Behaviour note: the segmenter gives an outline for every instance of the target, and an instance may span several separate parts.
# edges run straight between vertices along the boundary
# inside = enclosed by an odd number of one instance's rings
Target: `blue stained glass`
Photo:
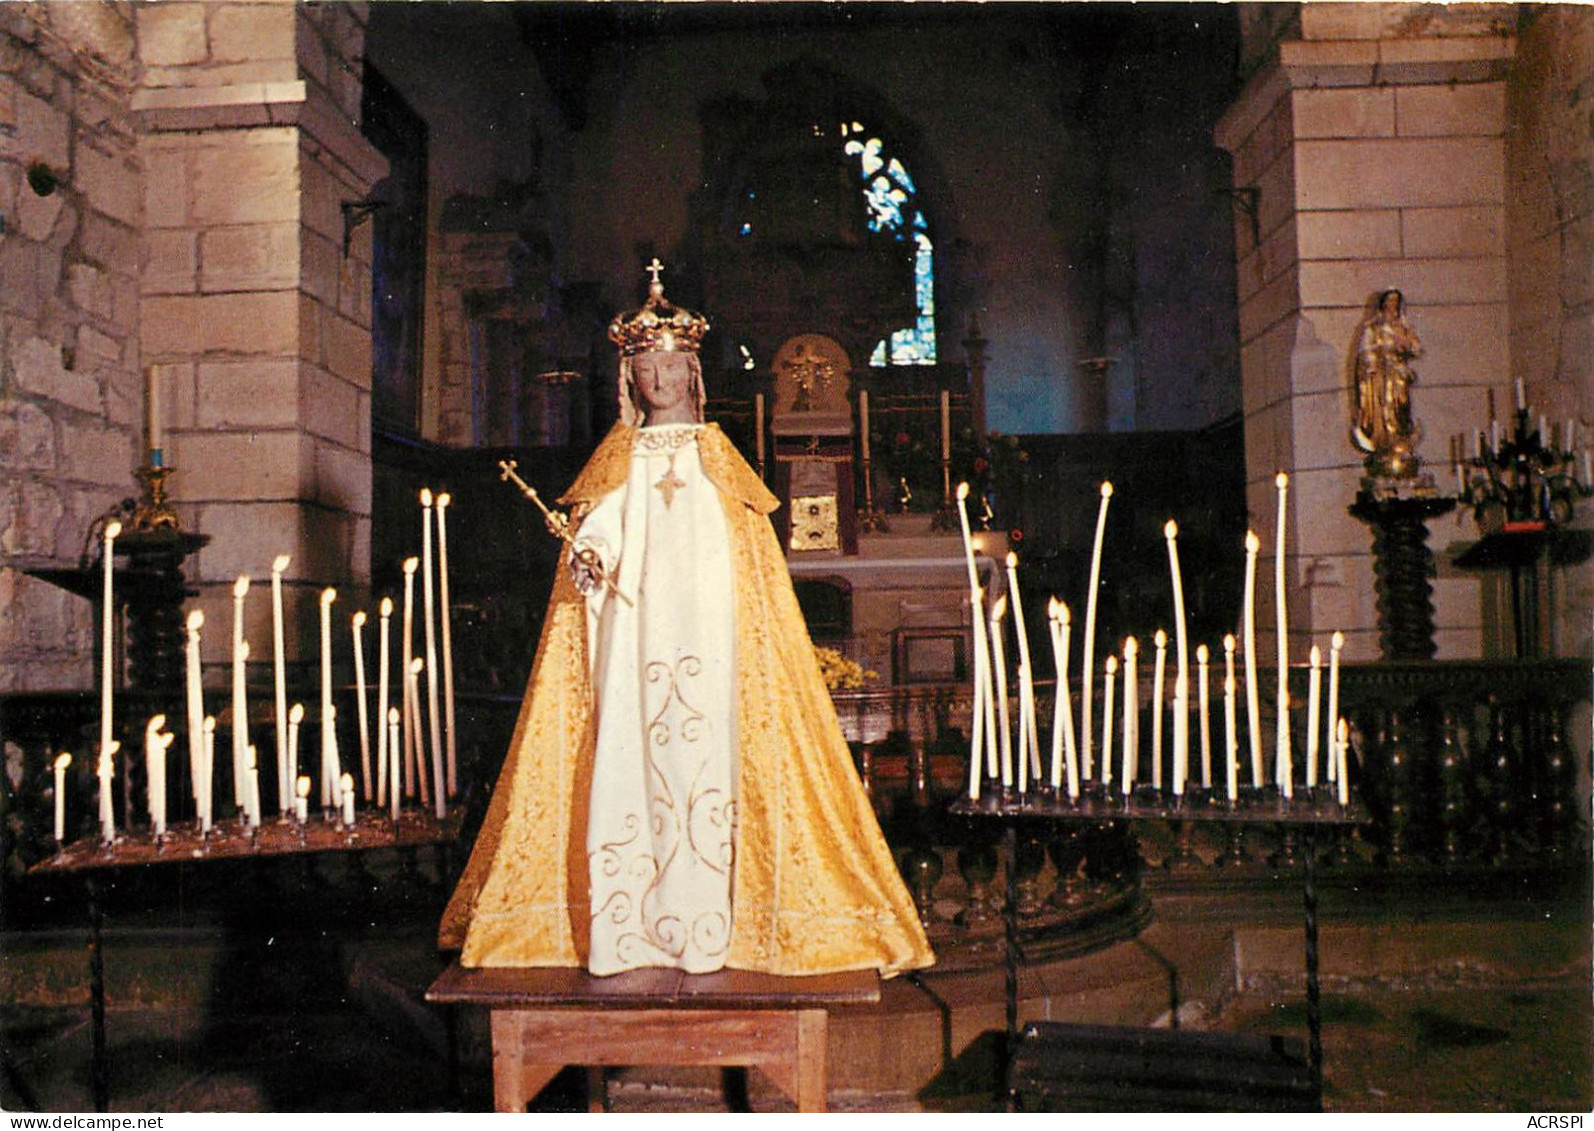
[[[906,170],[898,159],[892,158],[887,167],[891,175],[910,193],[917,192],[914,184]]]
[[[919,312],[913,325],[897,331],[878,343],[868,360],[871,366],[930,364],[936,363],[933,255],[933,246],[927,234],[928,224],[922,210],[911,207],[918,189],[903,163],[897,157],[885,158],[883,141],[879,137],[857,140],[866,133],[861,123],[841,123],[841,134],[845,139],[843,153],[859,159],[862,188],[870,231],[892,231],[898,239],[909,239],[909,231],[904,231],[905,215],[911,214],[911,235],[917,247],[915,258],[915,304]]]

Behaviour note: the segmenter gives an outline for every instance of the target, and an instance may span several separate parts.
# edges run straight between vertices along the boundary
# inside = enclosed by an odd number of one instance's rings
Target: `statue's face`
[[[1391,317],[1399,315],[1401,304],[1401,294],[1396,291],[1392,291],[1384,296],[1381,306],[1384,314]]]
[[[652,420],[684,410],[695,413],[695,406],[690,403],[692,395],[692,375],[689,355],[678,352],[655,351],[639,354],[632,359],[632,377],[639,397],[646,407],[646,416]]]

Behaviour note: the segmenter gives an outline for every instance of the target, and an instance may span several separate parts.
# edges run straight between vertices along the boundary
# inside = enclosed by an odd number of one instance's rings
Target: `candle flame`
[[[107,524],[104,530],[104,537],[107,542],[112,541],[121,534],[123,528],[121,522],[114,520]]]
[[[956,489],[956,496],[959,502],[965,501],[969,494],[969,484],[965,481],[959,483]]]
[[[1005,593],[997,599],[992,608],[991,615],[991,619],[995,621],[1001,620],[1005,615],[1007,607],[1007,597]]]
[[[433,495],[430,489],[423,487],[420,492],[420,501],[422,506],[429,509],[433,503]]]
[[[214,716],[206,716],[203,721],[202,728],[207,735],[213,734],[216,729],[216,720]]]
[[[235,599],[241,600],[246,594],[250,586],[250,579],[248,575],[241,575],[236,580],[233,587],[233,594]]]
[[[1008,551],[1005,559],[1006,565],[1010,570],[1016,568],[1018,560],[1016,553],[1012,551]]]
[[[337,590],[333,587],[328,587],[321,592],[320,597],[320,602],[323,607],[329,606],[337,599]]]
[[[1340,743],[1344,744],[1348,742],[1348,723],[1345,717],[1341,716],[1338,721],[1336,731]]]
[[[1116,673],[1118,669],[1118,662],[1115,656],[1109,655],[1106,660],[1105,670],[1108,675],[1112,675]]]
[[[288,568],[292,560],[290,555],[284,554],[276,557],[273,562],[272,567],[272,572],[279,575],[285,572]]]
[[[1138,655],[1138,640],[1133,636],[1129,636],[1125,638],[1123,650],[1127,660]]]
[[[1280,471],[1275,478],[1275,485],[1281,492],[1287,489],[1289,482],[1289,476],[1286,472]]]
[[[1167,641],[1167,637],[1166,632],[1160,628],[1154,633],[1154,641],[1157,648],[1162,649],[1166,647]]]
[[[404,573],[409,574],[413,574],[419,567],[419,557],[411,557],[404,560],[402,567]]]
[[[384,618],[391,617],[393,610],[393,603],[392,599],[388,597],[384,597],[379,605],[380,616]]]
[[[367,614],[362,610],[354,613],[352,618],[353,626],[357,629],[364,626],[367,620]]]
[[[1103,499],[1112,497],[1114,490],[1113,485],[1110,480],[1102,482],[1100,486],[1100,494]]]
[[[164,728],[166,723],[166,716],[163,714],[157,714],[149,719],[146,728],[146,737],[151,737]]]
[[[1319,666],[1321,662],[1321,652],[1318,645],[1314,644],[1309,648],[1309,663],[1314,667]]]
[[[1254,531],[1247,531],[1245,539],[1245,548],[1248,553],[1253,554],[1257,553],[1260,548],[1260,540]]]
[[[311,788],[311,779],[307,776],[301,776],[297,778],[295,785],[295,792],[298,797],[307,799]]]
[[[61,772],[67,769],[72,763],[72,754],[64,752],[57,756],[54,762],[54,768],[57,772]]]
[[[1236,645],[1236,637],[1232,634],[1226,634],[1223,639],[1223,646],[1226,652],[1231,653],[1235,651]]]
[[[205,619],[203,611],[196,609],[188,615],[186,623],[188,632],[197,633],[203,626]]]
[[[422,658],[418,657],[414,657],[411,662],[411,672],[415,674],[420,674],[424,667],[424,662]]]
[[[1339,631],[1335,631],[1332,635],[1331,640],[1331,648],[1336,651],[1343,648],[1345,641],[1343,633]]]
[[[302,703],[295,703],[292,707],[289,713],[289,720],[291,725],[298,725],[302,723],[305,714],[305,710]]]
[[[1207,645],[1204,643],[1198,645],[1196,652],[1197,660],[1199,664],[1205,664],[1209,662],[1210,653]]]
[[[441,492],[436,497],[436,505],[440,510],[447,507],[451,504],[451,494],[447,492]]]
[[[344,793],[348,793],[352,791],[353,781],[352,774],[348,773],[341,774],[340,782]]]
[[[1178,526],[1175,520],[1170,519],[1164,526],[1163,531],[1165,538],[1171,541],[1177,537],[1178,531]]]
[[[396,707],[390,707],[388,713],[388,721],[390,725],[397,725],[399,721],[399,709]]]

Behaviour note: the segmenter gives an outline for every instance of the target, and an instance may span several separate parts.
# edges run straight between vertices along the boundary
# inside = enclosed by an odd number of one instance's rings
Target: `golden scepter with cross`
[[[630,607],[634,603],[622,592],[606,572],[598,555],[590,548],[577,549],[574,537],[570,530],[570,520],[566,514],[551,509],[543,503],[537,491],[523,480],[517,473],[518,462],[514,460],[500,460],[501,479],[514,484],[542,513],[546,527],[553,535],[569,545],[574,559],[592,572],[593,576]]]

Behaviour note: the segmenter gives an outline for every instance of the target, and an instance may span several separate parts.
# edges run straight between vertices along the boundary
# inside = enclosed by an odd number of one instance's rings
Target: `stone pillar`
[[[172,495],[186,528],[212,537],[198,557],[199,606],[207,613],[206,661],[223,659],[233,579],[247,573],[261,587],[277,554],[293,556],[287,579],[290,657],[305,663],[313,658],[317,593],[327,584],[339,587],[341,610],[363,606],[370,577],[370,223],[349,228],[343,205],[365,199],[387,164],[358,131],[365,5],[207,2],[140,5],[135,8],[144,73],[132,105],[141,117],[145,226],[141,340],[143,362],[156,367],[163,384]],[[259,661],[268,658],[270,601],[250,599],[247,632]]]
[[[1251,521],[1269,555],[1274,544],[1275,472],[1289,470],[1288,578],[1294,661],[1303,660],[1310,641],[1340,629],[1347,635],[1346,659],[1373,659],[1378,653],[1372,546],[1366,527],[1348,513],[1362,476],[1362,454],[1351,444],[1351,359],[1358,325],[1379,289],[1399,287],[1425,348],[1412,401],[1421,435],[1417,454],[1448,487],[1447,438],[1486,419],[1486,387],[1509,388],[1504,207],[1505,82],[1514,49],[1515,6],[1310,3],[1265,54],[1248,42],[1245,54],[1268,59],[1217,126],[1216,139],[1234,160],[1242,374]],[[1475,579],[1442,574],[1435,583],[1436,639],[1440,658],[1479,655],[1482,622]],[[1270,626],[1272,568],[1259,567],[1259,625]]]

